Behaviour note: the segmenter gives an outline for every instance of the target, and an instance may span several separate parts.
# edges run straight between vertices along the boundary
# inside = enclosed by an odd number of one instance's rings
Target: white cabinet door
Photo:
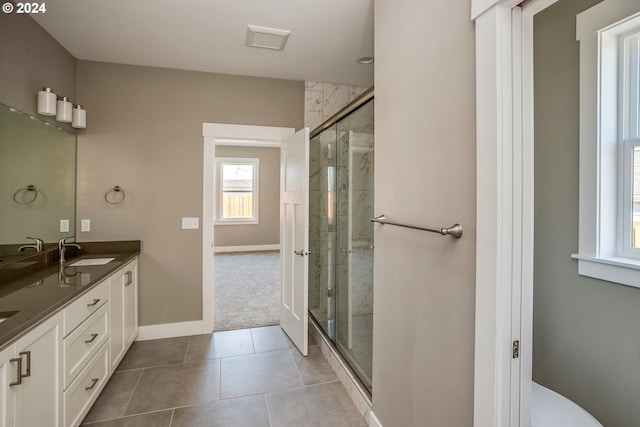
[[[135,260],[125,268],[125,299],[124,322],[125,337],[126,347],[128,348],[137,336],[138,328],[138,275],[137,260]]]
[[[61,314],[58,313],[17,341],[15,345],[15,358],[21,358],[22,372],[19,379],[21,383],[10,387],[8,392],[13,394],[15,413],[14,424],[10,427],[28,427],[39,426],[62,427],[61,395],[62,390],[61,377],[61,345],[62,341],[61,320]]]
[[[17,380],[17,364],[14,359],[15,351],[15,346],[11,345],[6,349],[0,352],[0,427],[9,427],[14,425],[14,396],[9,384]]]
[[[113,372],[137,335],[137,260],[134,260],[113,275],[110,280],[110,294],[109,298],[110,304],[110,340],[111,364]]]
[[[110,351],[111,371],[114,372],[125,351],[124,321],[125,299],[125,275],[123,270],[111,277],[109,285],[110,317]]]

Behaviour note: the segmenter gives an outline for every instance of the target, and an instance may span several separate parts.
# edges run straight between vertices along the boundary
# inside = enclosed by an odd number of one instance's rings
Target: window
[[[259,158],[216,158],[218,204],[216,224],[258,224],[258,192],[259,170]]]
[[[580,173],[579,253],[572,256],[577,259],[579,274],[640,288],[640,5],[620,0],[606,0],[577,15],[577,38],[580,43]]]
[[[622,219],[623,223],[623,251],[626,256],[640,257],[640,134],[639,129],[640,93],[639,89],[640,85],[639,60],[640,22],[631,34],[620,35],[618,48],[619,54],[619,101],[620,105],[619,126],[619,142],[623,167],[622,181],[623,191],[622,195],[623,211]]]

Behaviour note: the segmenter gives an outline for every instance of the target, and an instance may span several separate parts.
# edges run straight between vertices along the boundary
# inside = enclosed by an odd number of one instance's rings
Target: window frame
[[[259,168],[260,158],[216,157],[215,162],[215,174],[216,180],[215,187],[217,203],[215,215],[214,225],[255,225],[259,224],[259,183],[260,179]],[[224,206],[224,198],[223,183],[224,165],[249,165],[253,166],[252,199],[252,218],[223,218]]]
[[[640,248],[631,248],[630,242],[632,222],[626,223],[633,214],[631,210],[633,181],[633,174],[629,172],[633,165],[630,159],[631,151],[623,138],[628,120],[624,118],[628,110],[628,96],[624,96],[626,74],[622,59],[621,38],[640,30],[640,8],[622,0],[606,0],[577,15],[576,37],[580,44],[580,162],[579,251],[571,256],[578,260],[578,274],[617,283],[640,288]]]

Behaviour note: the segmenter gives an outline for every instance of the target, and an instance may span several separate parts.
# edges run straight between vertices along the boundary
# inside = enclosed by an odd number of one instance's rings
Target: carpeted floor
[[[279,324],[280,309],[279,305],[280,289],[280,251],[263,251],[258,252],[218,253],[214,255],[214,284],[215,290],[214,325],[215,331],[219,331],[275,325]]]

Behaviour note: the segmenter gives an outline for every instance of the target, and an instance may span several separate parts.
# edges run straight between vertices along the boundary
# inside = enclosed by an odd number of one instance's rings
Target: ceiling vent
[[[251,47],[263,48],[275,50],[283,50],[288,39],[290,31],[263,27],[248,24],[246,40],[246,46]]]

